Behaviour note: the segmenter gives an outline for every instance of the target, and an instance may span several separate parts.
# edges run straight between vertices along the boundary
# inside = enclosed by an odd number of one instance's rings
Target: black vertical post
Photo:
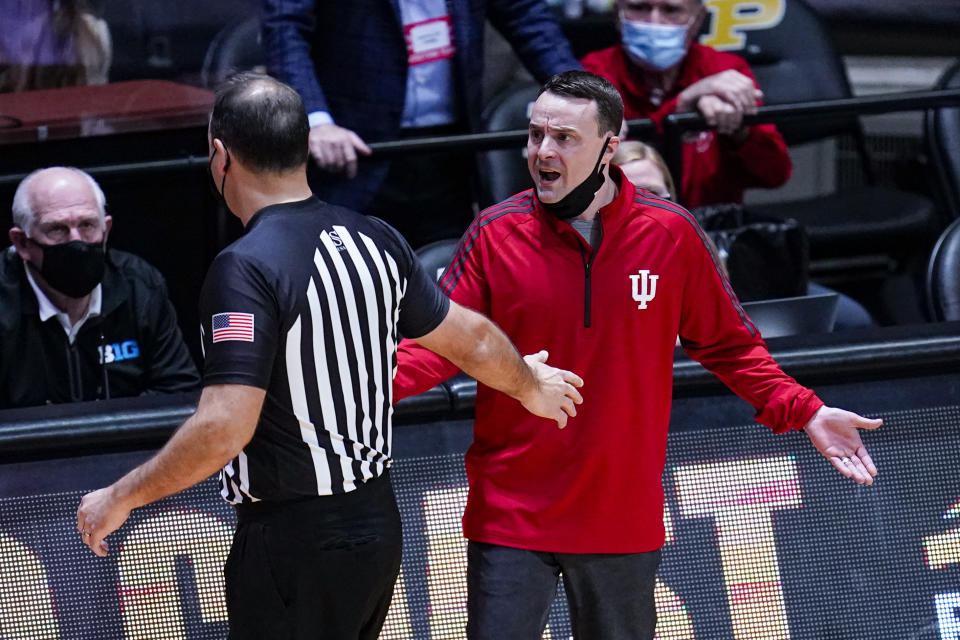
[[[664,159],[674,181],[677,186],[677,200],[679,204],[686,206],[683,195],[683,136],[684,130],[672,113],[665,118],[663,127],[664,133]]]

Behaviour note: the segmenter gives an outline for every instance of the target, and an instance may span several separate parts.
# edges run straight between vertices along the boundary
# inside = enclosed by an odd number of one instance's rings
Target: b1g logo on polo
[[[787,0],[706,0],[705,5],[711,14],[710,31],[699,39],[700,44],[722,51],[734,51],[744,49],[746,38],[744,32],[750,30],[760,30],[774,27],[782,21]]]
[[[637,274],[631,274],[629,277],[632,283],[632,294],[634,301],[639,303],[637,308],[641,310],[647,308],[647,304],[653,300],[656,294],[657,284],[660,275],[651,275],[649,270],[645,269],[640,269]]]
[[[138,343],[133,340],[128,340],[123,342],[98,346],[100,364],[107,364],[136,358],[140,355]]]

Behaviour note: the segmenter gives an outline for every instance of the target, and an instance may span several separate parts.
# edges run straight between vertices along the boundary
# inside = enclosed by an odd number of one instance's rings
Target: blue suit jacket
[[[407,53],[397,0],[263,0],[263,41],[269,73],[293,86],[302,95],[308,112],[328,111],[338,125],[354,131],[368,143],[396,139],[400,127],[406,89]],[[484,19],[488,19],[505,36],[528,69],[541,82],[553,74],[571,68],[581,68],[544,0],[446,0],[454,31],[456,89],[464,119],[471,131],[479,130],[482,102],[480,81],[483,70]],[[362,161],[356,178],[349,180],[339,176],[313,188],[322,199],[363,211],[376,193],[387,171],[386,162]]]

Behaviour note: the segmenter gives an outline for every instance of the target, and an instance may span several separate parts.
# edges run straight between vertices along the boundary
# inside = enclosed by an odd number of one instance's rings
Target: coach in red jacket
[[[621,45],[588,54],[581,62],[584,68],[608,79],[620,92],[624,101],[626,118],[652,118],[659,126],[670,113],[698,110],[715,129],[688,135],[683,150],[682,198],[687,207],[729,202],[742,202],[744,189],[754,187],[775,188],[785,183],[791,174],[792,167],[785,141],[772,124],[742,127],[743,116],[755,112],[762,94],[746,61],[734,54],[721,52],[693,42],[706,14],[701,0],[618,0]]]
[[[528,354],[546,346],[553,364],[582,375],[584,403],[564,430],[527,414],[518,402],[478,384],[474,440],[465,458],[470,490],[463,522],[468,544],[468,638],[541,638],[560,572],[570,597],[575,638],[654,638],[654,578],[664,541],[662,476],[671,401],[674,345],[678,335],[685,350],[756,408],[758,420],[776,432],[805,429],[815,445],[843,475],[868,485],[876,471],[856,428],[876,428],[881,422],[825,406],[815,395],[782,372],[737,300],[700,228],[685,209],[633,186],[610,161],[617,147],[623,106],[616,89],[602,78],[584,71],[568,71],[549,79],[533,107],[527,146],[529,168],[535,187],[483,212],[467,231],[440,284],[450,298],[489,316]],[[454,365],[406,340],[398,351],[397,398],[418,393],[457,373]]]

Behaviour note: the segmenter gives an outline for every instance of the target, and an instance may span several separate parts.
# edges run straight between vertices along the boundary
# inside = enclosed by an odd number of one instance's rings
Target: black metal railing
[[[161,445],[195,409],[195,395],[154,396],[0,411],[0,462],[20,461],[34,458],[80,455],[94,451],[151,448]],[[911,327],[878,328],[838,343],[836,337],[826,334],[781,339],[771,345],[771,353],[787,373],[806,385],[848,384],[885,378],[894,379],[925,375],[956,374],[956,363],[960,361],[960,321]],[[476,395],[476,381],[460,375],[420,395],[405,399],[396,405],[395,418],[400,425],[416,425],[434,421],[471,417]],[[699,364],[685,357],[679,357],[674,365],[674,396],[678,398],[710,395],[723,392],[723,384]]]
[[[790,123],[827,118],[862,116],[960,106],[960,89],[942,89],[911,92],[906,92],[829,100],[761,106],[756,114],[745,116],[743,123],[749,125],[770,123],[783,126]],[[686,132],[706,130],[712,128],[698,111],[669,114],[664,121],[664,158],[673,176],[683,176],[682,154],[683,136]]]
[[[960,105],[960,89],[942,89],[807,102],[761,106],[756,114],[744,117],[744,124],[751,125],[765,123],[781,124],[827,117],[871,115],[901,111],[923,110]],[[439,137],[420,138],[370,143],[372,154],[361,159],[383,159],[412,154],[440,151],[483,151],[517,148],[525,143],[527,135],[525,128],[503,131]],[[207,163],[206,156],[188,155],[182,157],[159,160],[93,165],[80,167],[95,177],[100,177],[176,169],[205,168]],[[665,118],[663,130],[666,141],[664,155],[673,175],[682,175],[681,153],[682,137],[684,132],[710,129],[710,127],[698,112],[673,113]],[[657,133],[656,124],[649,119],[632,119],[627,122],[631,138],[649,139]],[[0,186],[20,182],[27,173],[0,174]]]

